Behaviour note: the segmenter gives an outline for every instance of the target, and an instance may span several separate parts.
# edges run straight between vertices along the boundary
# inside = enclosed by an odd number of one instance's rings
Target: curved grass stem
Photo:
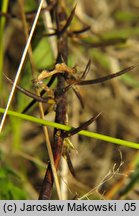
[[[139,143],[128,141],[116,138],[101,134],[88,131],[84,130],[83,130],[78,133],[78,134],[92,138],[100,140],[111,143],[124,146],[127,147],[133,148],[135,149],[139,149]],[[26,120],[43,125],[45,125],[60,129],[65,131],[69,131],[74,128],[73,127],[61,124],[55,122],[51,122],[46,120],[34,117],[29,115],[23,114],[16,112],[12,111],[8,111],[7,114],[11,116],[13,116]],[[0,113],[4,113],[5,109],[1,108],[0,109]]]

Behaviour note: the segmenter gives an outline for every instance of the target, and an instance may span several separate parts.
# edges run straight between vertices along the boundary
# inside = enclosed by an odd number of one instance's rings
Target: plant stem
[[[65,124],[66,120],[66,95],[61,96],[60,92],[62,91],[60,90],[65,88],[65,79],[63,74],[62,73],[58,73],[60,74],[57,74],[57,86],[55,92],[56,92],[55,96],[58,100],[56,101],[58,101],[56,105],[56,113],[55,122],[62,124]],[[52,147],[53,149],[53,153],[55,164],[56,169],[58,170],[61,158],[63,145],[63,141],[64,139],[61,134],[63,132],[59,129],[55,128],[54,133],[54,143]],[[53,177],[51,167],[51,165],[49,164],[45,175],[42,188],[40,192],[39,199],[46,199],[46,200],[50,199],[52,191],[53,185]],[[57,62],[55,63],[61,63],[64,61],[66,64],[67,62],[68,50],[67,38],[67,34],[66,32],[60,36],[57,40],[58,52]],[[62,16],[60,17],[65,17],[66,19],[66,15],[65,13],[60,6],[60,4],[59,2],[56,13],[57,18],[60,19],[59,13],[60,12]],[[58,20],[57,23],[57,29],[62,28],[62,24],[61,26],[60,20]]]
[[[111,143],[124,146],[127,147],[133,148],[135,149],[139,149],[139,143],[128,141],[116,138],[101,134],[88,131],[84,130],[83,130],[78,133],[80,135],[81,135],[96,139]],[[74,128],[73,127],[66,125],[54,122],[47,121],[42,119],[38,118],[28,115],[19,113],[12,111],[8,111],[8,113],[7,114],[11,116],[15,116],[15,117],[30,121],[38,124],[50,126],[58,129],[66,131],[69,131]],[[0,113],[4,113],[5,109],[1,108],[0,109]]]
[[[1,17],[0,20],[0,93],[2,89],[2,78],[3,66],[4,50],[3,39],[5,22],[5,17]],[[9,0],[6,0],[2,2],[2,7],[1,11],[4,13],[7,11]]]
[[[56,188],[59,199],[62,199],[62,196],[60,191],[60,187],[56,170],[54,162],[53,154],[51,145],[48,131],[47,126],[43,125],[43,130],[45,138],[47,148],[50,161],[53,175],[54,176],[54,180],[56,185]],[[26,40],[27,42],[28,36],[28,28],[25,15],[24,12],[24,6],[22,0],[18,0],[21,10],[21,15],[23,23],[23,25],[25,33]],[[35,78],[35,64],[33,58],[32,48],[30,44],[28,50],[28,51],[31,67],[33,79]],[[39,108],[40,116],[43,120],[45,118],[44,113],[43,106],[41,102],[39,102]],[[35,88],[36,95],[40,97],[39,89]]]

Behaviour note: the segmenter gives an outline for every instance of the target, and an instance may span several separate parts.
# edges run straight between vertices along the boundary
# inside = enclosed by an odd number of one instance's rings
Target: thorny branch
[[[56,107],[56,113],[55,122],[63,124],[67,123],[66,122],[66,116],[67,112],[66,107],[66,95],[62,93],[65,88],[65,80],[68,84],[71,77],[73,79],[77,85],[85,85],[99,83],[113,78],[123,74],[133,69],[136,66],[132,66],[121,71],[115,74],[110,75],[97,79],[93,81],[92,80],[87,81],[81,80],[83,79],[85,78],[89,70],[90,64],[91,62],[89,61],[86,67],[84,72],[81,77],[81,78],[82,79],[78,81],[77,81],[72,73],[67,73],[69,72],[67,68],[66,67],[58,71],[56,67],[62,65],[67,65],[68,51],[68,34],[67,30],[74,16],[76,5],[73,9],[68,19],[63,8],[61,7],[59,2],[56,9],[56,14],[57,32],[56,30],[57,39],[58,55],[55,68],[51,74],[56,76],[57,78],[57,86],[55,92],[55,101],[57,102]],[[64,142],[64,138],[71,136],[77,133],[81,130],[85,128],[98,118],[100,114],[99,114],[94,117],[93,117],[78,128],[74,129],[67,133],[63,133],[61,130],[57,129],[54,130],[54,142],[52,147],[55,164],[56,169],[58,170],[59,168]],[[52,174],[51,164],[49,163],[43,182],[43,184],[40,192],[39,199],[50,199],[52,191],[54,179],[53,178],[53,172]],[[71,163],[68,151],[67,157],[70,169],[73,175],[75,175],[74,170]],[[80,94],[77,94],[75,89],[74,87],[74,91],[80,100],[81,102],[82,107],[84,105],[83,104],[80,98]],[[44,77],[50,76],[49,75],[49,73],[43,73]],[[62,23],[65,21],[65,24]]]
[[[61,95],[59,95],[59,91],[64,88],[65,88],[65,82],[64,73],[60,73],[56,75],[57,77],[57,87],[55,93],[55,97],[59,97],[59,101],[57,102],[56,109],[56,113],[55,122],[63,124],[67,123],[66,122],[66,97],[64,94],[61,98]],[[51,166],[51,164],[49,163],[44,179],[40,193],[39,198],[40,199],[50,199],[52,191],[53,185],[53,180],[54,182]],[[53,149],[53,153],[55,164],[56,169],[60,168],[59,167],[61,157],[62,153],[63,142],[63,138],[61,135],[61,130],[57,129],[55,129],[54,132],[54,142],[52,147]],[[58,36],[57,40],[58,52],[57,63],[61,63],[64,61],[66,64],[67,62],[68,51],[67,36],[65,31],[62,35]],[[63,9],[63,8],[60,7],[60,4],[58,4],[56,10],[57,29],[58,29],[63,27],[61,23],[66,19],[67,19],[66,15]]]
[[[57,28],[60,33],[57,36],[58,55],[56,65],[54,70],[50,72],[45,71],[41,73],[37,80],[41,80],[47,77],[55,74],[57,77],[57,86],[55,92],[55,101],[57,102],[56,107],[56,113],[55,122],[63,124],[66,124],[66,113],[67,115],[66,106],[66,96],[67,95],[63,94],[63,89],[65,89],[65,80],[68,80],[68,76],[71,77],[75,70],[77,69],[73,68],[72,69],[67,66],[68,48],[67,33],[66,31],[72,20],[74,15],[75,10],[75,6],[71,13],[68,19],[67,18],[66,14],[63,9],[63,8],[58,5],[56,13]],[[63,134],[62,130],[56,129],[54,131],[54,143],[52,147],[53,148],[53,152],[55,164],[56,169],[58,170],[62,154],[63,147],[64,143],[64,138],[66,138],[69,134]],[[51,164],[49,163],[44,179],[41,191],[40,192],[39,199],[50,199],[52,191],[53,184],[54,178],[53,180],[53,175],[51,167]],[[86,122],[81,126],[71,131],[70,135],[74,135],[75,134],[79,131],[85,128],[93,122],[100,115],[97,115]],[[74,171],[70,160],[69,153],[67,150],[67,158],[70,169],[74,176]],[[88,71],[88,68],[90,64],[90,60],[86,68],[84,73],[83,73],[82,77],[84,77]],[[67,20],[63,27],[61,23],[65,20]]]

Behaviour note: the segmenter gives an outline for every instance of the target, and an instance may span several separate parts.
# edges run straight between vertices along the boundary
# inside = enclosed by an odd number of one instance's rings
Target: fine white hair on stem
[[[26,45],[23,52],[19,66],[17,71],[13,85],[8,99],[4,114],[3,115],[0,125],[0,131],[1,133],[6,117],[7,113],[13,97],[16,86],[18,80],[23,66],[27,53],[29,46],[30,43],[35,29],[37,23],[41,10],[43,3],[44,0],[41,0],[41,1],[38,8],[33,24],[28,38]]]

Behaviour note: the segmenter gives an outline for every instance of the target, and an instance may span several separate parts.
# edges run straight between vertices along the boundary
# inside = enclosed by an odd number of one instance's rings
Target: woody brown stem
[[[55,93],[56,101],[57,101],[56,108],[56,113],[55,122],[63,124],[65,124],[66,120],[66,97],[65,93],[61,98],[61,90],[65,88],[65,85],[64,70],[63,73],[61,73],[57,74],[57,85]],[[49,163],[43,182],[43,184],[40,192],[39,199],[46,200],[47,200],[51,198],[51,196],[53,185],[54,180],[51,167],[51,164]],[[52,145],[54,159],[56,170],[58,170],[62,154],[63,142],[62,131],[58,129],[55,129],[54,132],[54,138],[53,147]],[[61,63],[63,60],[66,64],[67,62],[68,51],[67,40],[67,35],[65,31],[60,37],[59,36],[57,41],[58,49],[58,54],[57,63]],[[58,14],[57,17],[57,28],[61,27],[61,23],[59,22],[64,20],[59,20],[59,17],[66,19],[66,15],[62,8],[58,7],[58,9],[61,10],[57,12],[61,14]]]

